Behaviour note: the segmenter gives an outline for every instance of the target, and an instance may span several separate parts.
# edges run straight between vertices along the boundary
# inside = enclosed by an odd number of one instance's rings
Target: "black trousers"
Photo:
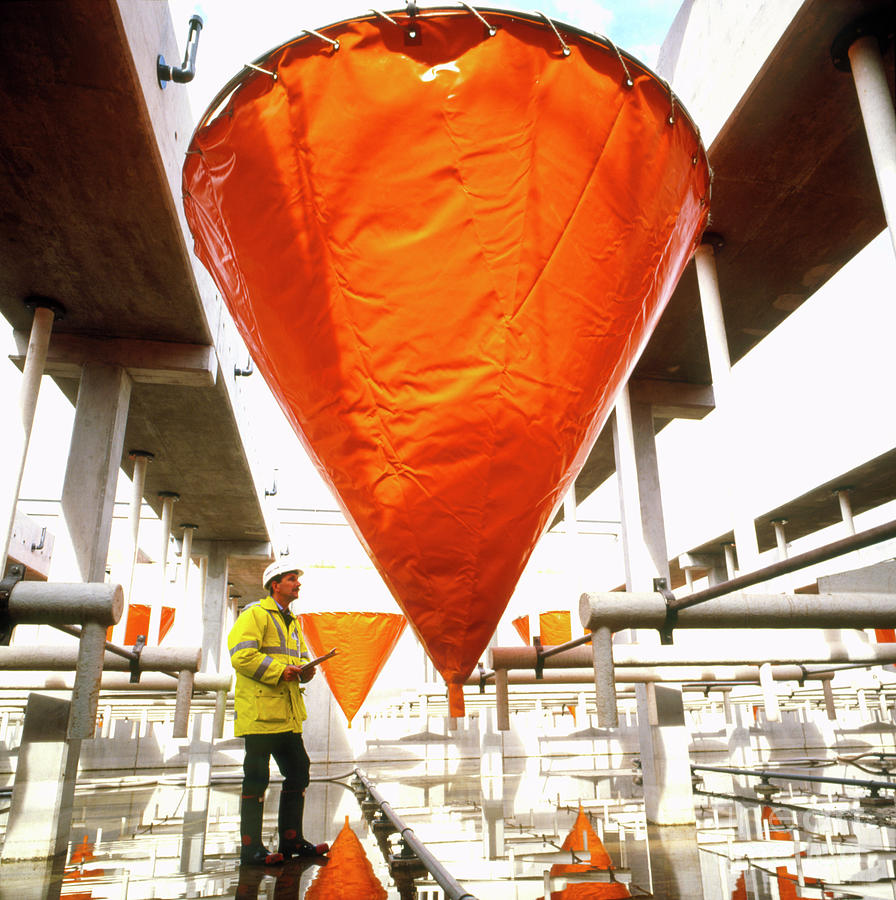
[[[286,792],[296,791],[303,792],[310,782],[310,761],[304,745],[301,733],[293,732],[282,732],[271,734],[250,734],[244,735],[245,746],[244,773],[242,788],[243,797],[261,797],[268,786],[270,777],[270,758],[273,756],[284,779],[282,790]]]

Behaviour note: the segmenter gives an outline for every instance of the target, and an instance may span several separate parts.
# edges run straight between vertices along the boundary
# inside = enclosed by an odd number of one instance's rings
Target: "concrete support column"
[[[841,488],[834,492],[838,499],[841,513],[841,517],[848,535],[852,535],[856,534],[851,503],[851,488]]]
[[[192,544],[194,532],[198,529],[197,525],[190,523],[181,523],[180,527],[183,529],[183,534],[181,558],[184,568],[183,591],[186,598],[189,586],[189,577],[191,560]]]
[[[41,382],[54,320],[62,315],[62,307],[49,301],[38,302],[34,301],[34,317],[24,366],[19,398],[20,414],[19,422],[9,421],[3,440],[5,452],[12,465],[7,477],[0,478],[0,578],[5,574],[9,543],[13,529],[17,502],[26,460]]]
[[[648,404],[632,403],[626,386],[617,401],[614,420],[614,448],[621,506],[627,587],[629,591],[652,590],[654,577],[670,578],[658,471],[652,411]],[[689,745],[680,687],[657,686],[650,698],[644,685],[637,685],[636,692],[646,817],[649,822],[672,825],[695,823],[695,815],[690,773]]]
[[[179,500],[179,494],[172,491],[160,491],[158,495],[163,501],[161,518],[160,555],[159,564],[160,568],[159,587],[150,609],[150,622],[148,628],[147,644],[159,646],[160,642],[161,615],[168,591],[168,556],[170,544],[173,512],[173,504]]]
[[[878,39],[875,34],[865,34],[856,38],[848,47],[848,57],[855,84],[886,220],[893,245],[896,252],[896,117],[884,67]]]
[[[68,460],[62,494],[62,510],[74,549],[82,580],[86,582],[104,582],[114,502],[131,390],[131,380],[124,369],[102,364],[86,363],[82,370]]]
[[[565,530],[568,535],[577,535],[577,521],[575,487],[575,482],[573,482],[564,498],[564,512]]]
[[[734,456],[740,440],[733,419],[731,366],[715,258],[715,247],[722,247],[722,241],[717,235],[708,235],[697,249],[694,256],[714,392],[718,414],[724,423],[725,441],[729,452]],[[733,525],[739,569],[742,573],[758,568],[759,553],[754,521],[748,512],[748,507],[739,484],[739,465],[733,465],[731,482]]]
[[[203,617],[201,671],[208,673],[218,673],[222,671],[222,654],[226,635],[224,631],[225,612],[228,602],[228,555],[218,542],[212,542],[207,560],[205,582],[202,601]]]

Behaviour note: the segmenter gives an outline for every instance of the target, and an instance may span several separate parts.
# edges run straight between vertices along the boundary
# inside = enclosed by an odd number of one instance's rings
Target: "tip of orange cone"
[[[462,685],[453,683],[449,683],[448,686],[449,715],[453,717],[463,717],[465,713],[464,698]]]

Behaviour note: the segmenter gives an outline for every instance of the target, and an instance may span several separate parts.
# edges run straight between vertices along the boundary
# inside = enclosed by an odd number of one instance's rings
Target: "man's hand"
[[[307,683],[313,678],[316,672],[316,666],[312,666],[310,667],[304,667],[299,669],[299,677],[302,683]]]
[[[300,678],[304,681],[308,679],[303,677],[301,667],[291,665],[287,665],[284,670],[281,676],[282,680],[287,681],[287,682],[297,680]]]

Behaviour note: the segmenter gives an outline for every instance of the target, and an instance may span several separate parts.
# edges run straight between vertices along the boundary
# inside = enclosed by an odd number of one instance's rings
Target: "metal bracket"
[[[135,658],[130,659],[129,663],[130,671],[130,683],[139,683],[141,673],[140,666],[140,659],[142,651],[146,644],[146,635],[138,635],[134,646],[132,650]]]
[[[536,651],[535,676],[537,680],[543,680],[544,664],[544,659],[542,646],[540,636],[536,635],[532,639],[533,646],[535,647]]]
[[[409,22],[405,34],[404,41],[405,45],[418,45],[422,43],[422,37],[421,28],[419,22],[417,5],[415,0],[407,0],[406,11],[409,17]]]
[[[20,564],[12,564],[7,573],[0,583],[0,645],[9,646],[15,625],[9,615],[9,602],[12,590],[18,582],[24,579],[25,571],[25,566]]]
[[[662,627],[658,629],[662,645],[669,645],[673,644],[673,631],[677,624],[677,619],[678,611],[670,607],[670,603],[676,599],[673,594],[669,589],[667,580],[664,578],[653,578],[653,588],[654,592],[661,594],[666,604],[667,609],[666,614],[666,618]]]

